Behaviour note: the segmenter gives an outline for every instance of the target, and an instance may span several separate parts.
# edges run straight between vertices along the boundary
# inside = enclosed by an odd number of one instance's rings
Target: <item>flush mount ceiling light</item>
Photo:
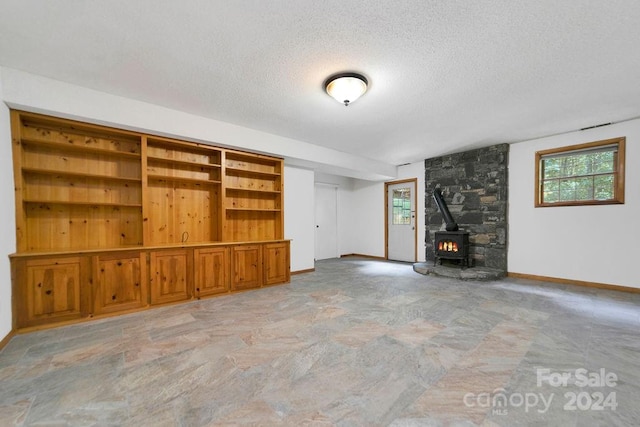
[[[347,106],[366,92],[368,83],[367,79],[360,74],[354,73],[341,73],[332,76],[327,79],[325,83],[326,92],[333,98]]]

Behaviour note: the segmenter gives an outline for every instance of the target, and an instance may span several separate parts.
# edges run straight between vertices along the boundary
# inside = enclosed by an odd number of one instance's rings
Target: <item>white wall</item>
[[[327,174],[315,172],[315,183],[334,185],[337,187],[337,213],[338,255],[346,255],[354,253],[352,246],[351,225],[352,198],[351,194],[353,190],[354,179],[341,176]]]
[[[384,182],[375,182],[359,180],[354,180],[353,189],[351,195],[351,203],[349,215],[350,226],[348,235],[351,242],[352,253],[378,257],[385,257],[385,238],[384,233],[385,229]]]
[[[347,215],[349,230],[347,236],[350,243],[350,253],[381,257],[385,257],[385,185],[383,181],[374,182],[354,179],[352,189],[349,195],[350,210]],[[424,200],[425,185],[424,180],[424,161],[398,167],[398,177],[393,181],[413,178],[417,178],[417,189],[416,224],[418,228],[417,245],[417,251],[418,261],[424,261],[425,257],[424,242],[425,237]]]
[[[367,179],[387,179],[395,176],[396,166],[308,143],[159,106],[81,87],[3,67],[3,100],[12,108],[47,114],[125,129],[218,145],[223,145],[285,157],[292,165],[341,171],[347,175]]]
[[[385,255],[384,237],[385,223],[384,195],[385,187],[383,181],[367,181],[331,175],[315,173],[315,182],[337,185],[338,189],[338,217],[339,251],[340,255],[356,254],[380,257]],[[411,164],[398,167],[398,176],[395,180],[417,178],[417,190],[416,223],[418,227],[417,248],[418,261],[425,261],[424,241],[425,237],[425,222],[424,199],[425,186],[424,177],[424,161],[419,161]]]
[[[4,103],[0,103],[0,201],[0,216],[3,222],[3,232],[0,241],[0,341],[12,330],[11,285],[10,267],[8,255],[15,252],[16,243],[15,236],[15,207],[13,177],[12,151],[9,110]],[[2,99],[3,90],[2,81],[2,69],[0,69],[0,99]]]
[[[604,127],[528,141],[511,145],[509,157],[509,234],[508,267],[510,272],[640,288],[640,274],[637,268],[640,237],[640,120],[634,120]],[[555,207],[534,208],[534,191],[535,151],[612,138],[626,136],[625,204],[616,205]]]
[[[284,173],[285,184],[284,189],[284,202],[285,222],[284,233],[286,239],[291,239],[291,254],[290,259],[292,272],[314,269],[314,171],[285,166]]]

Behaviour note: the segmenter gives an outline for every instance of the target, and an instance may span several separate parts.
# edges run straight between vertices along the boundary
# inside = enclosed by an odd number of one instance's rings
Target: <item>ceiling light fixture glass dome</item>
[[[325,83],[325,89],[328,94],[339,102],[347,106],[356,100],[366,92],[368,84],[367,80],[363,75],[356,73],[341,73],[332,76],[327,79]]]

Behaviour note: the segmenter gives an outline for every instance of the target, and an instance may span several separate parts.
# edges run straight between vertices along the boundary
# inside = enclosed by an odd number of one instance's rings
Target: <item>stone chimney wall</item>
[[[425,160],[425,174],[426,192],[425,196],[426,240],[426,260],[434,261],[434,236],[436,231],[444,230],[445,224],[432,195],[435,188],[440,187],[451,213],[461,230],[470,231],[470,250],[472,265],[498,269],[507,272],[507,255],[508,233],[507,215],[508,203],[508,162],[509,144],[502,144]]]

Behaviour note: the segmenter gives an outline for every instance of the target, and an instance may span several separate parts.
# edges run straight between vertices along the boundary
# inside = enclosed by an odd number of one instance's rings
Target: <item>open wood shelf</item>
[[[35,174],[59,177],[78,178],[84,178],[94,180],[102,180],[118,182],[123,182],[140,183],[142,178],[131,178],[119,176],[113,176],[97,174],[91,174],[67,171],[63,171],[50,169],[30,168],[23,167],[22,170],[24,174]]]
[[[230,187],[226,187],[227,190],[237,192],[257,193],[270,194],[277,195],[281,194],[281,191],[273,190],[266,190],[256,189],[246,188]]]
[[[36,204],[40,204],[49,205],[47,204],[56,205],[91,206],[110,206],[114,207],[135,208],[141,208],[143,204],[139,203],[129,203],[107,202],[86,201],[82,200],[76,200],[72,201],[68,200],[56,200],[34,199],[23,199],[24,203]]]
[[[205,180],[192,178],[171,176],[161,175],[154,175],[148,174],[147,176],[149,180],[157,181],[160,182],[165,181],[168,183],[175,182],[179,182],[190,183],[200,185],[200,184],[205,185],[217,185],[221,184],[221,181],[215,180]]]
[[[284,240],[283,159],[227,149],[204,144],[171,139],[13,110],[11,114],[16,218],[16,254],[10,257],[11,261],[16,329],[33,328],[145,309],[151,306],[289,282],[289,241]]]
[[[137,152],[133,152],[112,150],[77,145],[69,143],[64,143],[32,139],[22,139],[22,145],[29,147],[30,146],[35,146],[45,148],[50,148],[63,151],[72,152],[77,152],[89,154],[109,156],[129,158],[141,158],[141,154]]]
[[[226,207],[228,208],[224,208],[228,211],[249,212],[281,212],[281,209],[271,209],[251,208],[242,208]]]
[[[159,148],[163,148],[172,151],[186,151],[208,155],[212,155],[219,154],[222,150],[221,148],[211,145],[200,143],[167,138],[147,135],[148,145]]]
[[[255,165],[259,164],[264,165],[271,167],[276,167],[280,162],[272,157],[253,153],[243,152],[231,150],[226,150],[226,159],[233,162],[244,162]]]
[[[147,159],[150,163],[155,162],[176,165],[180,165],[192,167],[200,167],[206,169],[212,169],[214,170],[221,169],[221,165],[217,164],[211,164],[181,160],[154,156],[147,155]]]
[[[44,129],[55,131],[71,132],[85,136],[102,138],[106,137],[110,139],[138,143],[140,142],[140,134],[136,132],[83,122],[27,112],[20,112],[22,124],[26,127]]]
[[[226,173],[229,174],[240,175],[250,177],[264,177],[271,178],[280,177],[281,173],[256,171],[244,169],[229,167],[227,166],[225,169]]]

